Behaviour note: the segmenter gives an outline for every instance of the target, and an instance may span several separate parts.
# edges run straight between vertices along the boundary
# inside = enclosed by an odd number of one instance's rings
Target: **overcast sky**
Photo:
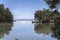
[[[33,19],[34,17],[34,15],[35,11],[40,10],[42,10],[44,8],[48,8],[48,7],[44,0],[0,0],[0,3],[3,3],[5,7],[8,7],[11,11],[14,17],[14,19]]]

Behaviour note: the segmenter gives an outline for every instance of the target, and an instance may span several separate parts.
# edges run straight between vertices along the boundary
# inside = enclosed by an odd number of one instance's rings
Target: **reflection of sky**
[[[7,7],[9,7],[12,12],[13,16],[14,14],[14,19],[25,18],[33,18],[35,11],[38,10],[45,8],[48,8],[46,4],[43,0],[0,0],[0,3],[2,3]]]
[[[57,40],[54,38],[50,36],[52,35],[43,34],[45,33],[40,34],[36,34],[34,28],[34,24],[31,24],[31,21],[24,21],[20,22],[22,21],[18,22],[18,20],[16,23],[15,21],[11,31],[10,30],[9,35],[4,36],[3,40],[15,40],[16,37],[18,40]],[[22,22],[23,22],[23,23],[22,24]]]

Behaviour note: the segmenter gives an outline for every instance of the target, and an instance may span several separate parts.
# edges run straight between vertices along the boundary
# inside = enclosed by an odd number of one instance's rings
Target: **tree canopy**
[[[39,21],[44,20],[45,21],[46,20],[47,21],[53,19],[54,21],[56,17],[57,18],[60,17],[59,13],[60,15],[60,12],[58,12],[58,8],[60,1],[60,0],[45,0],[45,2],[49,5],[50,9],[45,10],[47,9],[41,10],[36,11],[34,16],[36,20],[37,18]],[[51,8],[52,10],[50,10]],[[53,9],[54,9],[55,10],[53,10]]]
[[[46,10],[39,10],[35,12],[34,16],[35,18],[33,19],[37,19],[40,23],[42,20],[42,22],[46,22],[47,23],[51,22],[51,19],[53,23],[53,20],[56,20],[54,19],[60,17],[59,12],[56,10],[52,11],[48,9],[44,9]]]
[[[3,4],[0,4],[0,22],[12,22],[13,20],[13,16],[9,8],[5,8]]]
[[[45,0],[45,1],[49,6],[51,9],[56,8],[57,8],[60,2],[60,0]]]

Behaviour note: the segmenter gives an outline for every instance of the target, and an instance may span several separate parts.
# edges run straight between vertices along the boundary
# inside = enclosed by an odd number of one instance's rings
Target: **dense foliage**
[[[35,19],[37,19],[39,21],[47,22],[55,20],[57,18],[60,18],[60,14],[59,16],[60,12],[58,12],[58,9],[60,6],[59,7],[60,0],[45,0],[45,1],[48,5],[50,8],[46,10],[44,9],[45,10],[40,10],[36,11],[34,15]],[[60,19],[56,20],[58,21]],[[51,8],[52,10],[50,10]],[[55,10],[53,10],[53,9],[54,9]]]
[[[10,10],[8,9],[10,8],[5,8],[3,4],[0,4],[0,22],[12,22],[13,20],[13,16]]]
[[[56,11],[58,10],[52,11],[51,11],[47,9],[48,10],[40,10],[36,11],[34,16],[36,20],[37,19],[39,21],[45,22],[46,23],[47,22],[54,21],[54,19],[60,16],[59,14],[60,13]]]
[[[45,0],[45,1],[49,6],[51,9],[56,8],[57,8],[60,2],[60,0]]]

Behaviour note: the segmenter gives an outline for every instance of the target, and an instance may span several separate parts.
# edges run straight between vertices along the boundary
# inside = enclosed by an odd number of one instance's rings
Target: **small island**
[[[3,4],[0,4],[0,23],[3,22],[12,22],[13,20],[13,16],[9,8],[5,8]]]

